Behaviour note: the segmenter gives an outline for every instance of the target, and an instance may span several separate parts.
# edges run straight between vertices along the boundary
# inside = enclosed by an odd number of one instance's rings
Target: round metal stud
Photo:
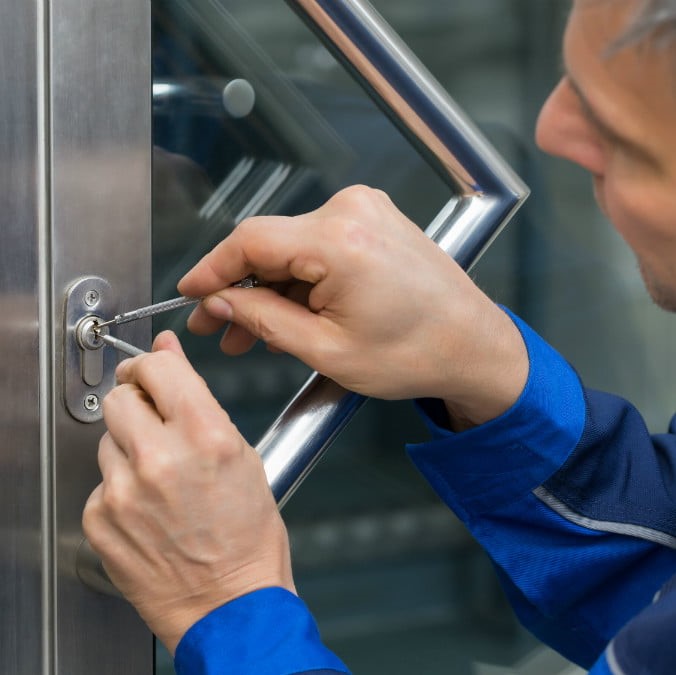
[[[98,410],[100,406],[100,401],[98,395],[91,394],[85,397],[84,404],[85,409],[91,412],[94,412]]]
[[[93,307],[97,305],[100,299],[100,295],[98,291],[94,290],[90,290],[86,292],[84,299],[85,303],[88,307]]]

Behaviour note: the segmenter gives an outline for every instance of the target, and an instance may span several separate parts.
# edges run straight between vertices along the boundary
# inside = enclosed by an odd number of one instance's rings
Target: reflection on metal
[[[386,111],[429,160],[443,173],[456,194],[425,231],[467,271],[474,264],[527,197],[528,189],[462,113],[441,87],[373,8],[363,0],[287,0],[288,4],[303,16],[343,63],[347,65]],[[274,495],[282,506],[364,401],[363,397],[345,390],[318,374],[314,374],[257,444]]]
[[[121,593],[117,589],[110,580],[104,568],[100,557],[95,553],[86,539],[83,539],[78,547],[76,557],[77,561],[76,566],[78,578],[86,585],[100,593],[116,597],[122,597]]]
[[[178,81],[166,80],[154,80],[152,85],[153,105],[153,115],[159,115],[168,112],[183,104],[188,105],[194,110],[202,115],[222,118],[227,115],[234,119],[240,119],[248,116],[253,111],[256,100],[256,93],[250,82],[243,78],[236,78],[229,80],[222,78],[201,78],[194,77]]]

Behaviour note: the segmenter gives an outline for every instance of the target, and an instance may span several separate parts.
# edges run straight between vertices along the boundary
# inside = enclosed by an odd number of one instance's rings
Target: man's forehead
[[[644,48],[654,47],[660,49],[672,47],[676,48],[676,0],[573,0],[571,9],[599,9],[604,8],[608,14],[614,17],[622,17],[618,23],[610,21],[616,30],[609,48],[610,53],[628,46],[635,46],[640,45]]]

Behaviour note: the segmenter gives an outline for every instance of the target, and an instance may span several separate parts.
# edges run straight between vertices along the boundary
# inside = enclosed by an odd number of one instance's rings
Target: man
[[[221,346],[230,355],[249,349],[255,338],[295,355],[351,390],[382,398],[417,398],[434,440],[408,449],[414,462],[493,558],[505,589],[522,621],[540,638],[595,673],[673,674],[676,652],[676,421],[668,434],[651,437],[636,410],[619,398],[585,389],[570,366],[520,320],[496,306],[382,194],[362,187],[342,192],[316,212],[295,218],[262,218],[245,222],[181,280],[181,293],[209,296],[189,319],[194,332],[210,333],[232,320]],[[105,401],[106,434],[98,452],[104,481],[91,496],[84,514],[85,531],[112,579],[175,656],[180,675],[222,673],[282,674],[347,672],[341,662],[322,645],[311,616],[294,591],[286,534],[255,451],[244,441],[187,362],[174,335],[159,335],[153,353],[120,364],[117,387]],[[592,174],[598,202],[634,251],[651,295],[665,309],[676,310],[676,25],[676,0],[575,0],[564,40],[565,75],[542,110],[536,134],[542,149],[580,164]],[[251,272],[270,282],[284,281],[284,296],[271,288],[246,290],[227,287]]]

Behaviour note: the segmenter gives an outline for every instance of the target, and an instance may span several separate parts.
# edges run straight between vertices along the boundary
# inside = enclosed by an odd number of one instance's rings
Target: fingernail
[[[205,308],[212,317],[229,321],[233,318],[233,309],[229,302],[218,296],[213,297],[209,298],[205,301]]]

